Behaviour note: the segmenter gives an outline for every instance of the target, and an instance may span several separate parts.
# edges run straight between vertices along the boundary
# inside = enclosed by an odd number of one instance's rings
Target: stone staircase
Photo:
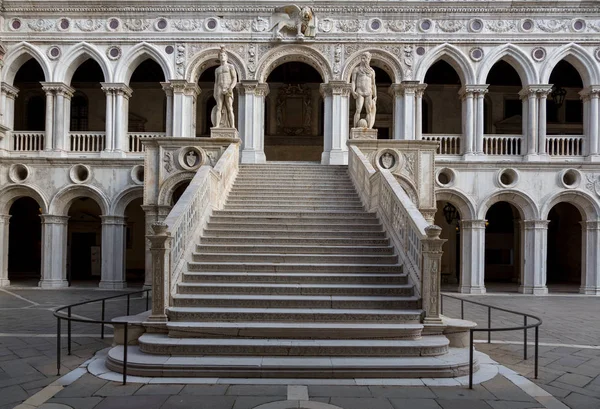
[[[224,209],[214,212],[197,245],[168,310],[167,334],[147,332],[139,338],[139,353],[164,356],[166,361],[151,368],[137,363],[135,354],[128,373],[143,375],[160,373],[164,376],[325,377],[381,377],[454,376],[466,367],[435,358],[449,353],[449,340],[441,334],[424,336],[420,303],[377,216],[365,211],[348,174],[346,166],[324,166],[313,164],[273,163],[264,165],[242,165]],[[112,350],[112,361],[118,361],[118,351]]]

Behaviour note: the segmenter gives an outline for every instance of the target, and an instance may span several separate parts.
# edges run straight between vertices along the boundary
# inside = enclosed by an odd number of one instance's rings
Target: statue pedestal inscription
[[[351,128],[350,133],[350,139],[376,140],[377,138],[377,129],[366,128],[362,128],[358,127],[360,128]]]
[[[235,128],[229,128],[221,127],[217,128],[215,127],[211,127],[210,130],[210,137],[213,138],[226,138],[237,139],[239,138],[239,134],[237,129]]]

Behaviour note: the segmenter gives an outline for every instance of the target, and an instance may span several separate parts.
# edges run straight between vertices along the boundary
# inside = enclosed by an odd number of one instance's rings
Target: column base
[[[540,286],[536,287],[532,286],[519,286],[518,292],[525,294],[540,295],[544,295],[548,294],[548,290],[546,286]]]
[[[65,288],[69,287],[69,284],[67,280],[53,280],[47,279],[49,280],[42,280],[41,279],[37,286],[43,289],[50,289]]]
[[[580,294],[591,295],[596,295],[600,296],[600,287],[580,287],[579,292]]]
[[[8,279],[0,279],[0,287],[6,287],[10,286],[10,280]]]
[[[376,140],[377,138],[377,133],[378,135],[377,129],[361,128],[351,128],[350,133],[350,139],[372,140]]]
[[[253,150],[247,149],[243,149],[241,155],[241,164],[261,164],[266,163],[266,156],[264,151]]]
[[[210,137],[213,138],[224,138],[239,139],[239,134],[236,128],[219,128],[211,127],[210,130]]]
[[[462,286],[459,288],[459,292],[465,294],[486,294],[486,288],[483,286]]]
[[[123,289],[127,288],[127,283],[124,281],[101,281],[99,284],[99,288],[104,289]]]
[[[331,151],[322,153],[321,164],[326,165],[348,165],[348,151],[342,150],[333,150]]]

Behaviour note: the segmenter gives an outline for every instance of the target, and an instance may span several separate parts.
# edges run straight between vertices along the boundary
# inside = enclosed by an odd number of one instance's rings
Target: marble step
[[[231,322],[248,321],[291,322],[329,322],[384,323],[421,323],[422,310],[412,309],[361,309],[357,308],[349,309],[315,308],[304,309],[294,308],[259,308],[237,307],[177,307],[173,306],[168,308],[168,314],[170,321],[187,322],[214,321],[226,321]]]
[[[208,355],[245,356],[253,355],[260,356],[339,356],[390,357],[394,356],[411,357],[418,357],[437,356],[447,353],[449,342],[447,338],[442,336],[430,336],[415,340],[391,340],[369,339],[359,340],[337,339],[310,340],[302,339],[275,339],[231,338],[171,338],[163,334],[151,334],[145,333],[139,339],[140,352],[179,355],[189,355],[204,356]]]
[[[374,216],[370,218],[360,218],[350,219],[343,217],[321,217],[317,216],[311,217],[307,216],[302,218],[288,217],[281,216],[277,217],[263,216],[229,216],[213,215],[210,219],[209,223],[216,223],[251,224],[270,225],[295,224],[321,224],[323,223],[341,225],[347,224],[358,225],[382,225],[378,218]]]
[[[420,339],[423,328],[423,324],[397,323],[352,323],[290,322],[258,322],[254,321],[248,322],[168,322],[167,327],[170,338],[217,338],[222,337],[292,339]]]
[[[260,192],[249,190],[245,191],[233,190],[229,193],[228,199],[238,198],[242,199],[267,198],[298,198],[313,199],[334,198],[354,200],[355,199],[360,200],[359,195],[355,192],[348,191],[338,192],[326,192],[300,191],[293,191],[283,192],[279,190],[274,191],[263,190]]]
[[[280,199],[266,198],[249,200],[233,198],[229,198],[226,203],[225,208],[244,206],[249,207],[268,207],[266,208],[281,206],[298,207],[296,206],[313,207],[352,208],[362,209],[363,207],[362,203],[357,199],[353,200],[317,199],[307,199],[303,198],[291,199]]]
[[[336,187],[326,188],[328,187],[320,188],[308,188],[304,189],[280,187],[274,188],[270,188],[261,186],[255,187],[249,187],[242,185],[234,185],[230,191],[230,194],[245,194],[249,193],[264,194],[288,194],[292,195],[309,194],[315,195],[336,194],[356,194],[356,191],[354,187]]]
[[[402,273],[402,265],[398,264],[363,264],[359,265],[355,264],[322,264],[310,263],[306,264],[298,263],[287,263],[283,264],[279,263],[247,263],[225,262],[198,262],[188,261],[188,271],[219,272],[223,271],[230,272],[292,272],[305,273],[316,272],[324,274],[335,273]]]
[[[310,283],[292,284],[244,282],[238,283],[188,283],[184,282],[178,284],[178,294],[237,294],[260,295],[325,295],[364,296],[413,296],[413,286],[408,284],[403,285],[393,284],[340,284]]]
[[[390,255],[374,254],[376,255],[366,254],[357,255],[339,254],[276,254],[232,253],[224,254],[222,253],[192,253],[192,261],[205,262],[220,262],[225,261],[229,263],[235,262],[244,263],[300,263],[307,264],[311,263],[328,264],[342,263],[363,264],[392,264],[398,262],[398,256],[394,254]]]
[[[241,203],[236,205],[227,204],[225,208],[228,210],[247,210],[251,209],[256,210],[262,209],[263,210],[274,210],[305,211],[324,211],[347,210],[359,210],[363,209],[362,204],[344,205],[342,206],[338,204],[326,205],[315,204],[311,205],[295,204],[290,203],[288,204],[273,204],[269,203],[259,204],[249,204]]]
[[[373,238],[382,239],[386,237],[386,233],[383,229],[379,231],[361,231],[345,229],[336,229],[330,225],[328,230],[324,227],[318,230],[300,230],[268,228],[266,225],[265,228],[259,230],[249,229],[240,229],[236,230],[226,229],[220,229],[214,228],[209,225],[204,229],[203,236],[215,236],[224,237],[231,236],[236,237],[240,236],[259,237],[273,237],[303,238],[307,244],[314,238],[318,239],[327,238],[343,238],[348,237]]]
[[[213,212],[213,216],[236,216],[252,218],[255,217],[270,217],[274,218],[281,217],[301,219],[316,217],[339,218],[347,220],[350,219],[372,219],[376,217],[374,213],[368,212],[363,210],[355,211],[344,211],[340,210],[334,211],[285,211],[263,210],[248,209],[244,210],[225,210],[217,210]]]
[[[234,189],[238,186],[242,186],[247,189],[267,189],[271,190],[284,189],[292,189],[298,191],[303,191],[310,192],[316,189],[343,189],[347,190],[351,189],[355,189],[353,184],[349,182],[331,181],[321,181],[309,179],[295,181],[291,181],[283,179],[279,180],[272,180],[265,178],[264,180],[252,179],[247,180],[243,179],[239,180],[237,178],[234,185]]]
[[[211,219],[207,225],[206,229],[225,230],[229,230],[233,229],[239,231],[261,231],[277,229],[283,231],[304,231],[306,230],[314,232],[321,231],[349,231],[356,232],[360,231],[379,232],[384,232],[383,225],[379,224],[354,224],[348,220],[346,224],[336,223],[332,224],[327,222],[314,223],[313,221],[299,222],[288,221],[284,223],[247,223],[244,221],[232,222],[228,223],[220,221],[216,222]]]
[[[237,294],[234,298],[227,294],[174,294],[172,298],[174,307],[214,307],[247,308],[292,308],[307,309],[316,308],[349,309],[416,309],[418,305],[418,298],[413,296],[378,296],[306,295],[259,295]]]
[[[374,246],[334,246],[312,245],[255,245],[251,244],[235,245],[227,243],[219,245],[211,244],[202,244],[196,246],[196,253],[247,253],[278,254],[376,254],[389,255],[394,254],[395,249],[391,246],[380,247]]]
[[[328,284],[358,284],[362,285],[375,284],[393,284],[402,285],[408,283],[408,278],[405,273],[397,274],[385,273],[387,274],[378,274],[368,273],[364,274],[350,273],[329,273],[325,274],[319,273],[245,273],[223,272],[183,272],[182,283],[206,283],[210,282],[217,283],[232,283],[236,282],[249,283],[268,283],[305,284],[311,283]]]
[[[227,245],[277,245],[305,245],[307,242],[305,237],[259,237],[243,235],[219,237],[204,235],[200,239],[200,244]],[[326,238],[310,237],[310,245],[337,246],[343,246],[347,245],[360,246],[387,246],[390,242],[388,238]]]
[[[349,204],[353,205],[362,204],[357,196],[355,197],[334,197],[330,196],[314,197],[308,197],[305,195],[299,195],[295,197],[286,197],[282,195],[274,195],[271,197],[261,196],[259,195],[254,197],[245,197],[229,196],[227,200],[227,205],[239,203],[254,204],[261,204],[265,203],[269,204],[286,203],[320,204],[335,205],[336,203],[340,205],[345,205]]]

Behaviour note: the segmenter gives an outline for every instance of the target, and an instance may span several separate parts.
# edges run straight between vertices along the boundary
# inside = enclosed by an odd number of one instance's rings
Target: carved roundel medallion
[[[469,55],[472,60],[476,62],[481,61],[484,55],[483,49],[479,47],[474,47],[469,51]]]
[[[61,31],[68,31],[71,26],[71,20],[68,18],[61,18],[57,23],[57,25],[56,25],[60,32]]]
[[[534,60],[539,62],[544,60],[546,56],[546,52],[544,48],[540,47],[537,47],[532,50],[532,56]]]
[[[420,46],[416,48],[416,54],[420,56],[423,56],[426,52],[426,51],[425,47],[421,46]]]
[[[22,27],[22,23],[20,19],[16,18],[12,19],[9,26],[11,30],[16,31],[21,29]]]
[[[107,22],[107,26],[106,26],[109,31],[116,31],[120,28],[121,24],[121,22],[118,18],[114,17],[113,18],[109,18]]]
[[[520,30],[524,32],[531,32],[533,31],[535,26],[533,20],[529,19],[525,19],[520,22]]]
[[[120,58],[122,54],[122,51],[120,47],[118,46],[112,46],[114,47],[110,47],[107,51],[107,54],[108,58],[112,60],[116,60]]]
[[[582,19],[576,19],[571,22],[571,27],[572,31],[576,32],[580,32],[584,30],[586,28],[586,24],[584,20]]]
[[[418,27],[421,32],[429,32],[433,29],[434,25],[432,20],[428,19],[423,19],[418,23]]]
[[[156,31],[165,31],[168,27],[168,22],[166,18],[161,17],[156,20],[154,24],[154,27]]]
[[[61,55],[61,49],[57,46],[52,46],[47,50],[47,54],[50,59],[53,60],[57,60]]]
[[[206,156],[203,150],[199,148],[195,147],[186,147],[181,149],[178,156],[178,160],[179,164],[183,169],[188,170],[197,170],[205,162]]]
[[[594,52],[594,55],[597,60],[600,61],[600,47],[598,48],[596,48]]]
[[[205,20],[204,28],[208,31],[215,31],[218,27],[218,20],[215,18],[212,17]]]
[[[468,26],[469,31],[471,32],[478,33],[482,31],[484,26],[483,21],[480,19],[476,18],[469,21]]]
[[[398,168],[400,164],[400,157],[396,151],[391,149],[384,149],[377,154],[376,159],[376,163],[379,168],[389,170],[392,172]]]

